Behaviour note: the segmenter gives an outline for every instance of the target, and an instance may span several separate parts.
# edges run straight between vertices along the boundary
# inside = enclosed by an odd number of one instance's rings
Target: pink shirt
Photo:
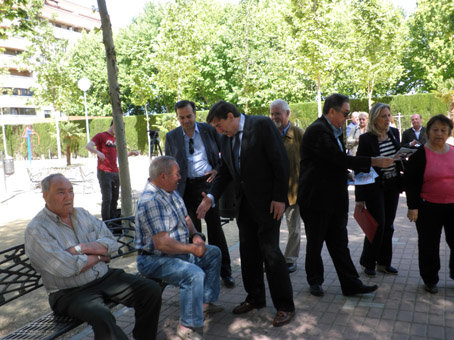
[[[426,147],[425,146],[426,161],[426,165],[421,193],[421,197],[428,202],[443,204],[454,203],[454,148],[450,146],[448,153],[440,154],[433,151]]]

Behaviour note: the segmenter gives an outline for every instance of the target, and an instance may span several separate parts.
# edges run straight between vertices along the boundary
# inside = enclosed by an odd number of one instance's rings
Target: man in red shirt
[[[86,146],[87,150],[97,155],[98,159],[97,171],[97,175],[99,182],[102,195],[102,206],[101,210],[102,220],[108,220],[116,217],[115,212],[117,209],[117,203],[119,195],[119,184],[120,186],[117,162],[117,155],[113,120],[110,127],[107,131],[96,134]],[[138,155],[138,151],[132,151],[127,154],[130,155]]]

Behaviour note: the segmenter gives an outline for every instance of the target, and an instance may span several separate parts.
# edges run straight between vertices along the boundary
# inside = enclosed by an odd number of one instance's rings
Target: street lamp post
[[[90,80],[86,78],[81,78],[78,82],[78,86],[81,91],[83,91],[84,95],[85,116],[86,124],[86,129],[87,141],[87,145],[90,141],[89,126],[87,109],[86,92],[90,88],[91,84]]]

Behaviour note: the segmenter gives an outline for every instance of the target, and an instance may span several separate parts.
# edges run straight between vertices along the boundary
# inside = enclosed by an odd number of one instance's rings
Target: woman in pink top
[[[421,276],[425,284],[424,289],[430,293],[434,294],[438,292],[437,284],[439,280],[438,273],[440,265],[439,249],[442,227],[445,231],[446,241],[451,250],[449,263],[450,277],[454,280],[454,256],[452,251],[454,246],[454,148],[445,142],[452,133],[453,125],[452,121],[444,115],[438,115],[431,118],[427,124],[426,132],[427,136],[427,142],[425,146],[420,148],[411,156],[405,169],[405,177],[408,211],[407,215],[410,221],[415,221],[418,234],[419,266]]]

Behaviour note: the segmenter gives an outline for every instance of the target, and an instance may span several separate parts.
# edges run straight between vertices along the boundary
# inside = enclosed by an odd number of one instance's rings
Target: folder
[[[364,232],[370,243],[372,243],[378,227],[378,223],[377,222],[370,213],[365,207],[361,210],[358,206],[356,206],[354,212],[354,217],[355,219],[358,223],[361,228]]]

